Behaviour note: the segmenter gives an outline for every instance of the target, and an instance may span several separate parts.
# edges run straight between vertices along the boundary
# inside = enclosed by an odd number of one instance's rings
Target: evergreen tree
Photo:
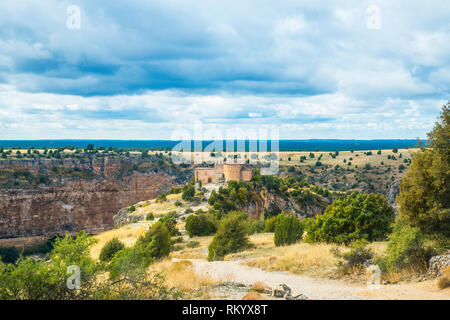
[[[400,192],[396,199],[399,206],[400,218],[412,226],[420,228],[423,233],[431,235],[440,235],[447,238],[450,237],[450,147],[449,149],[450,139],[449,114],[450,102],[443,107],[440,119],[436,124],[433,130],[428,134],[429,142],[429,148],[421,148],[420,152],[415,153],[409,169],[400,186]]]

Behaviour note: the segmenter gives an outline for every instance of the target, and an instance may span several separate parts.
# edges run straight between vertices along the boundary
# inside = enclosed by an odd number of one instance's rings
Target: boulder
[[[446,252],[448,253],[442,255],[434,256],[429,260],[429,268],[428,272],[431,276],[435,277],[439,277],[442,273],[443,269],[448,266],[450,266],[450,252]]]

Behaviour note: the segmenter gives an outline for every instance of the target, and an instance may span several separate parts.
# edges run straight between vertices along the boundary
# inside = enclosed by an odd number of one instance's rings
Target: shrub
[[[170,251],[171,242],[169,230],[165,224],[159,221],[153,225],[144,235],[140,236],[136,242],[135,247],[140,254],[141,252],[143,260],[149,261],[153,259],[158,259],[164,257],[168,255]]]
[[[385,256],[378,260],[378,264],[383,271],[394,272],[398,272],[405,268],[416,271],[425,271],[427,267],[427,263],[433,254],[433,249],[424,246],[425,239],[419,228],[412,227],[401,221],[397,221],[394,225],[393,231],[389,238],[386,251]]]
[[[108,262],[113,258],[115,254],[125,248],[125,245],[117,238],[113,238],[106,243],[101,250],[99,258],[101,262]]]
[[[166,201],[167,199],[165,194],[163,193],[161,194],[159,194],[156,198],[155,202],[157,203],[161,202],[161,203]]]
[[[133,206],[128,207],[127,211],[130,213],[136,211],[136,209],[134,205],[131,205]]]
[[[175,203],[175,206],[181,207],[182,206],[182,202],[177,200],[178,201],[175,201],[174,205]]]
[[[198,241],[189,241],[186,245],[186,247],[191,248],[195,248],[200,246],[200,242]]]
[[[265,228],[265,222],[262,220],[260,220],[248,219],[246,229],[247,229],[247,233],[250,235],[263,232]]]
[[[334,254],[336,256],[343,259],[343,261],[339,261],[337,265],[339,271],[343,274],[348,274],[357,273],[361,272],[364,268],[364,264],[371,260],[373,257],[373,253],[371,249],[367,247],[368,242],[364,240],[359,240],[352,243],[350,251],[341,255],[339,251],[335,251]]]
[[[450,266],[448,266],[444,268],[442,276],[439,277],[437,281],[437,285],[439,289],[443,289],[449,287],[450,287]]]
[[[182,243],[183,241],[183,237],[181,236],[177,237],[171,239],[172,243]]]
[[[15,247],[0,247],[0,261],[2,261],[4,263],[14,263],[19,259],[20,253],[19,249]]]
[[[275,227],[274,242],[276,246],[280,246],[294,243],[301,239],[303,232],[303,226],[296,216],[293,213],[288,215],[282,215],[279,221]]]
[[[281,212],[281,213],[275,216],[273,216],[265,220],[265,225],[264,232],[274,232],[275,230],[276,225],[277,225],[284,214],[284,212]]]
[[[177,215],[176,211],[171,211],[160,219],[159,221],[161,221],[168,229],[171,236],[176,236],[180,234],[180,233],[176,225],[177,225],[177,220],[176,222]]]
[[[245,224],[246,217],[243,213],[237,212],[230,212],[221,222],[216,234],[213,239],[208,248],[208,261],[218,260],[222,260],[226,254],[233,253],[244,250],[251,246],[246,230]]]
[[[204,236],[211,235],[215,233],[217,229],[216,222],[214,218],[205,214],[199,215],[194,214],[187,217],[186,222],[185,228],[187,233],[188,233],[189,237],[198,236]]]
[[[192,185],[187,185],[184,189],[183,193],[182,194],[182,199],[186,201],[190,201],[194,198],[195,194],[195,187]]]
[[[149,212],[146,216],[146,220],[149,221],[155,220],[153,219],[155,218],[153,213],[151,212]]]
[[[307,236],[307,241],[320,242],[332,242],[349,244],[354,241],[364,239],[370,241],[385,240],[391,229],[390,225],[394,220],[394,212],[382,195],[376,194],[361,194],[353,193],[341,200],[336,200],[326,208],[323,215],[317,217],[315,223],[310,226]]]

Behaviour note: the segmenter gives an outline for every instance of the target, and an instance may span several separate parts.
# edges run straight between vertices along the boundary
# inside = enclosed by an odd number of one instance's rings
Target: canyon
[[[2,176],[16,172],[42,175],[46,177],[45,183],[29,185],[13,185],[3,184],[0,190],[0,238],[35,237],[49,238],[55,235],[84,230],[93,234],[113,228],[113,216],[121,209],[140,201],[156,197],[158,193],[166,192],[174,185],[180,185],[186,183],[192,175],[192,170],[187,169],[183,170],[172,164],[164,157],[151,157],[144,159],[137,157],[117,157],[115,158],[91,156],[77,159],[29,159],[25,160],[15,159],[0,161],[0,171]]]

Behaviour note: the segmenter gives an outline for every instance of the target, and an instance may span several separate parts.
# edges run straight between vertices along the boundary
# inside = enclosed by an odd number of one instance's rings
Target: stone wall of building
[[[223,168],[224,172],[225,181],[230,181],[232,180],[237,181],[241,181],[241,171],[243,167],[243,164],[224,164]]]

